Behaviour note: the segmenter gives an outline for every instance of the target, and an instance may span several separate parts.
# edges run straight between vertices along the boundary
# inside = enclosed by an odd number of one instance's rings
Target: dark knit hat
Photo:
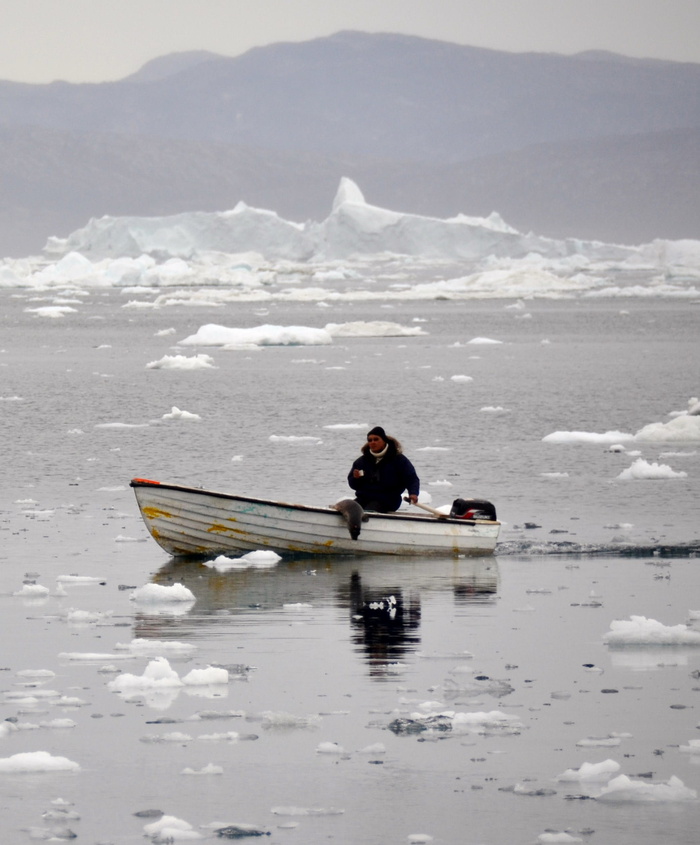
[[[388,442],[388,438],[382,426],[376,426],[368,432],[367,437],[368,439],[372,435],[379,436],[384,442]]]

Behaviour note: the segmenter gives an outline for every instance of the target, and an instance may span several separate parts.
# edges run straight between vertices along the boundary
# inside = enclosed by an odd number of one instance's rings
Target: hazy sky
[[[233,57],[255,46],[282,41],[301,41],[346,29],[374,32],[397,32],[501,50],[573,53],[590,49],[603,49],[631,56],[700,62],[700,0],[0,0],[0,79],[37,83],[61,79],[73,82],[118,79],[131,74],[151,58],[174,52],[203,49]]]

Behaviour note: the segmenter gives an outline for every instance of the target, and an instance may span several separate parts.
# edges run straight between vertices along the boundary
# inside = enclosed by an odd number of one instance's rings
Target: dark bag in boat
[[[467,499],[459,498],[454,500],[449,516],[458,519],[476,519],[497,520],[495,506],[489,501],[477,499]]]

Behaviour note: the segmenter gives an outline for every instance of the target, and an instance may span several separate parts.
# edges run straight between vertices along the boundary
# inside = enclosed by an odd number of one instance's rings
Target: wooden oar
[[[411,503],[409,497],[404,497],[404,501],[409,503],[435,516],[440,519],[446,519],[450,516],[427,505],[423,504],[419,502]]]

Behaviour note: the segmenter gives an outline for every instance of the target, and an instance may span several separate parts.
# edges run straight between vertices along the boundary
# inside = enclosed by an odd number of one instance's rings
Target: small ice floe
[[[198,647],[194,644],[175,641],[152,640],[144,638],[136,638],[125,644],[117,643],[114,647],[116,651],[127,651],[132,655],[153,657],[166,654],[182,656],[191,654]]]
[[[542,472],[539,477],[548,478],[569,478],[569,472]]]
[[[210,734],[203,734],[197,737],[197,740],[211,743],[218,742],[222,742],[235,743],[241,738],[239,733],[235,731],[229,731],[227,732],[222,732]]]
[[[141,737],[139,741],[146,743],[185,743],[193,741],[193,737],[188,734],[185,734],[181,732],[170,732],[163,734],[151,734]]]
[[[432,714],[414,713],[407,717],[397,717],[388,725],[388,729],[397,735],[452,732],[456,734],[473,733],[477,734],[506,733],[518,733],[523,725],[517,718],[498,711],[462,713],[449,710]]]
[[[122,674],[108,683],[108,689],[118,692],[129,692],[147,689],[153,689],[173,687],[180,687],[184,685],[178,674],[170,665],[167,659],[163,657],[157,657],[149,662],[144,671],[143,675],[139,676],[129,673]]]
[[[690,629],[685,624],[678,624],[674,626],[667,626],[654,619],[632,615],[629,620],[615,620],[610,623],[610,631],[603,636],[603,642],[612,646],[643,645],[700,645],[700,632]]]
[[[96,652],[62,652],[58,654],[59,659],[73,661],[96,662],[102,662],[110,660],[129,659],[133,656],[129,654],[119,654]]]
[[[369,429],[370,425],[367,423],[340,423],[338,424],[330,424],[322,426],[324,429],[333,430],[362,430]]]
[[[224,685],[229,683],[229,674],[227,670],[221,667],[208,666],[203,669],[193,669],[181,679],[185,685],[192,686],[203,686]]]
[[[57,582],[65,585],[69,584],[74,585],[86,585],[98,583],[103,585],[106,579],[92,576],[86,576],[71,574],[58,575],[56,579]]]
[[[639,780],[634,780],[625,775],[621,774],[609,782],[607,786],[595,796],[597,800],[611,803],[638,802],[670,803],[695,801],[697,797],[697,791],[689,788],[677,777],[673,776],[666,782],[655,783]]]
[[[700,739],[690,739],[687,745],[683,745],[679,746],[679,751],[687,754],[700,755]]]
[[[221,572],[229,570],[254,568],[258,569],[269,568],[276,566],[278,562],[282,560],[282,557],[273,551],[260,549],[249,552],[240,557],[232,558],[222,555],[212,560],[205,560],[204,564]]]
[[[180,583],[176,583],[171,586],[149,583],[133,591],[129,599],[141,604],[158,604],[176,602],[194,603],[196,599],[195,595],[184,585]]]
[[[162,420],[185,420],[194,421],[201,420],[201,416],[197,414],[182,410],[175,406],[172,406],[170,413],[167,413],[162,416]]]
[[[19,678],[35,681],[46,681],[56,676],[54,671],[47,669],[23,669],[25,670],[20,670],[16,673]]]
[[[445,696],[451,699],[461,695],[488,695],[498,698],[508,695],[515,690],[508,681],[492,678],[484,674],[475,674],[473,669],[466,667],[457,667],[451,671],[452,676],[457,672],[457,680],[453,677],[445,679],[444,686]],[[465,678],[467,674],[471,675]]]
[[[323,442],[320,438],[313,436],[274,435],[269,436],[270,443],[292,443],[306,445],[317,445]]]
[[[611,444],[606,451],[613,453],[621,453],[626,451],[625,446],[621,444]]]
[[[112,615],[113,611],[101,612],[76,609],[70,608],[65,615],[65,621],[69,624],[77,626],[84,626],[93,625],[101,622]]]
[[[433,837],[431,835],[423,833],[415,833],[407,835],[407,841],[413,845],[419,845],[422,843],[429,843],[433,841]]]
[[[231,350],[270,346],[296,346],[329,345],[333,343],[331,334],[325,329],[297,326],[264,325],[248,328],[229,328],[215,324],[208,324],[200,327],[196,333],[187,337],[179,343],[183,346],[216,346]]]
[[[385,745],[382,743],[375,743],[364,747],[357,752],[361,754],[374,755],[385,754],[387,750]]]
[[[507,409],[502,406],[485,406],[480,408],[480,412],[493,413],[510,413],[510,409]]]
[[[284,712],[268,711],[264,711],[261,715],[261,724],[263,728],[272,729],[310,729],[315,729],[319,727],[321,723],[321,718],[318,714],[314,714],[305,716],[298,716]]]
[[[345,809],[329,808],[311,808],[292,806],[276,806],[271,808],[270,812],[274,815],[289,816],[328,816],[341,815],[345,813]]]
[[[538,842],[542,845],[567,845],[567,843],[579,843],[583,842],[583,839],[573,836],[565,831],[559,831],[555,832],[544,832],[538,836]]]
[[[606,736],[590,736],[577,741],[576,746],[579,747],[618,747],[621,743],[621,737],[613,734],[610,734]]]
[[[187,767],[180,772],[181,775],[222,775],[224,771],[223,767],[210,763],[198,770]]]
[[[577,769],[568,769],[556,777],[557,782],[593,782],[597,783],[602,782],[606,783],[615,775],[619,772],[621,767],[619,763],[611,759],[608,759],[599,763],[591,763],[585,762]]]
[[[219,839],[240,839],[252,837],[267,836],[271,835],[271,831],[267,830],[256,825],[244,823],[239,823],[227,824],[222,826],[220,822],[215,825],[210,825],[206,826],[214,830]]]
[[[428,486],[435,487],[449,487],[453,486],[452,483],[445,479],[439,479],[434,481],[428,482]]]
[[[677,442],[694,442],[700,440],[700,415],[694,414],[682,414],[665,423],[652,423],[645,426],[636,433],[635,437],[636,441],[664,443]]]
[[[30,598],[46,598],[49,594],[49,588],[39,584],[33,583],[25,583],[20,590],[14,592],[13,595],[16,596]]]
[[[33,313],[40,317],[56,319],[65,317],[68,313],[76,313],[77,309],[67,306],[43,306],[35,308],[26,308],[24,312]]]
[[[29,773],[63,771],[77,771],[81,768],[79,764],[65,757],[52,755],[45,751],[17,753],[7,758],[0,758],[0,773]]]
[[[503,343],[503,341],[493,339],[486,337],[475,337],[467,342],[470,345],[499,345]]]
[[[612,444],[618,441],[629,441],[633,439],[633,435],[624,433],[619,431],[610,431],[603,433],[599,433],[579,431],[556,431],[542,438],[542,442],[557,444],[585,443],[592,444]]]
[[[325,330],[333,337],[405,337],[426,335],[427,334],[420,326],[412,327],[404,326],[395,322],[385,321],[353,321],[340,324],[334,323],[326,323]]]
[[[648,479],[652,480],[678,478],[687,478],[687,473],[683,471],[674,471],[669,465],[653,462],[649,462],[640,457],[629,467],[621,472],[617,477],[618,480],[633,480]]]
[[[168,815],[163,815],[159,820],[145,825],[143,829],[145,835],[156,845],[166,845],[166,843],[175,843],[183,841],[201,840],[204,836],[194,829],[192,825],[185,821],[174,816]]]
[[[182,355],[176,355],[172,356],[166,355],[159,359],[146,364],[146,369],[166,369],[191,371],[211,368],[215,368],[214,359],[206,353],[201,353],[190,357]]]
[[[136,424],[117,422],[113,422],[111,423],[103,423],[94,425],[96,429],[107,429],[111,430],[132,429],[146,428],[149,427],[149,423],[140,423]]]
[[[450,377],[451,381],[459,383],[465,383],[473,381],[473,377],[467,375],[461,374],[457,374]]]
[[[316,749],[316,753],[330,755],[344,755],[346,752],[342,746],[335,742],[326,741],[328,742],[321,742]]]

